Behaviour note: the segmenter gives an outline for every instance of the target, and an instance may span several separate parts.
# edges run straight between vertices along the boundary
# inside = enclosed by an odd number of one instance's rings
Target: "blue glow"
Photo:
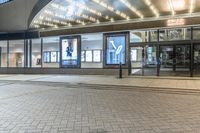
[[[12,0],[0,0],[0,4],[6,3]]]
[[[126,37],[124,36],[118,36],[114,37],[108,37],[107,40],[107,45],[106,60],[106,64],[111,64],[115,65],[116,64],[120,64],[120,62],[123,64],[125,64],[126,60],[125,62],[126,58],[125,57],[126,53],[125,55],[126,51]]]

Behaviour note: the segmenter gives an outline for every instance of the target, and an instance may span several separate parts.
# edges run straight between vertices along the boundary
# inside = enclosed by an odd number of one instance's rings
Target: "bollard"
[[[119,68],[119,77],[121,80],[122,76],[122,63],[120,61]]]

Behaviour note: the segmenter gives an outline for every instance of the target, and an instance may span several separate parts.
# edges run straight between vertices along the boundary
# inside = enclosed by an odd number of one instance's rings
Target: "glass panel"
[[[24,67],[24,40],[16,40],[14,41],[9,41],[10,52],[9,55],[9,67]]]
[[[150,42],[154,42],[158,41],[158,31],[156,30],[150,30]]]
[[[198,44],[196,45],[194,45],[194,74],[196,75],[200,75],[200,45]]]
[[[1,59],[0,63],[0,66],[3,67],[7,67],[7,41],[0,41],[0,50],[1,56],[0,61]]]
[[[106,64],[111,64],[109,65],[114,64],[112,65],[120,64],[120,62],[123,64],[127,63],[126,62],[126,57],[125,59],[126,51],[126,36],[117,36],[113,37],[107,37],[107,46],[106,50],[107,48],[106,53]]]
[[[130,34],[130,42],[133,43],[144,42],[148,42],[149,41],[148,37],[149,39],[149,35],[147,31],[131,31]]]
[[[61,42],[62,54],[62,66],[65,67],[74,67],[78,66],[78,38],[63,38]]]
[[[32,67],[41,67],[42,62],[41,59],[41,39],[33,39],[32,42]]]
[[[185,28],[182,28],[178,29],[162,29],[160,30],[159,41],[169,41],[184,40],[190,40],[191,38],[191,29],[187,28],[189,29]]]
[[[131,64],[132,72],[130,72],[134,75],[142,75],[143,61],[143,55],[142,57],[143,53],[143,47],[131,47],[131,52],[130,50],[131,54]]]
[[[200,27],[194,27],[193,30],[193,39],[196,40],[200,40]]]
[[[144,47],[144,75],[151,75],[149,76],[156,75],[157,73],[157,66],[156,51],[156,46],[150,46],[146,45],[148,46]]]
[[[102,59],[103,43],[103,34],[101,33],[94,33],[92,34],[85,34],[80,37],[82,37],[81,41],[82,41],[81,45],[82,55],[82,60],[81,67],[84,68],[102,68],[103,66]]]
[[[44,38],[43,41],[43,67],[53,68],[57,68],[59,67],[58,54],[57,54],[59,51],[59,37],[50,37],[48,38]]]

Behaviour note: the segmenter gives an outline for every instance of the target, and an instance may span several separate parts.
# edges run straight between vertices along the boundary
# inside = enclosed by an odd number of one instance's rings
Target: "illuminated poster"
[[[126,49],[126,37],[124,36],[116,36],[114,37],[107,37],[107,46],[106,50],[107,48],[106,53],[106,64],[120,64],[120,62],[123,64],[125,64],[125,59],[126,59],[125,57],[126,53],[125,55]]]
[[[99,50],[94,50],[93,53],[93,61],[96,62],[101,62],[101,51]]]
[[[57,62],[57,52],[51,52],[51,62]]]
[[[78,39],[76,38],[72,38],[74,39],[62,39],[61,43],[62,51],[62,66],[74,66],[78,65],[78,50],[77,52]]]
[[[45,63],[49,63],[50,61],[50,52],[44,52],[44,61]]]
[[[92,51],[86,51],[86,62],[92,62]]]
[[[131,51],[131,61],[137,61],[137,50],[133,49]]]
[[[85,51],[81,51],[81,61],[84,62],[85,62]]]

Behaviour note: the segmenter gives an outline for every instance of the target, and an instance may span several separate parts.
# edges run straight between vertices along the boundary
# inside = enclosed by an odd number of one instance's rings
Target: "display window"
[[[126,36],[124,35],[120,35],[118,36],[111,36],[106,38],[106,45],[107,43],[106,48],[106,64],[109,65],[116,65],[122,63],[120,64],[125,64],[126,62]]]
[[[35,67],[33,68],[37,67],[41,67],[42,63],[41,54],[41,39],[33,39],[32,42],[32,67]]]
[[[11,40],[13,41],[9,41],[9,67],[24,67],[24,45],[25,41],[23,40]]]
[[[44,38],[43,41],[43,67],[54,68],[59,68],[59,53],[58,53],[60,49],[59,44],[59,37],[51,37],[49,38]]]
[[[61,40],[61,66],[64,67],[79,67],[79,56],[80,46],[79,41],[80,43],[80,37],[76,36],[78,37],[61,37],[60,42]]]
[[[3,67],[7,67],[7,41],[0,41],[0,56],[1,54],[0,62],[0,66]]]

